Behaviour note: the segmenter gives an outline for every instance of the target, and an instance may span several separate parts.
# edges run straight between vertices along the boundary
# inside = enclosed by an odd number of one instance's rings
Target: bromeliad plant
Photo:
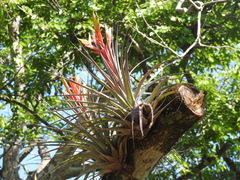
[[[102,174],[113,172],[119,172],[125,168],[125,162],[127,155],[128,139],[143,139],[147,134],[164,108],[159,103],[162,99],[171,94],[175,93],[175,91],[169,91],[168,87],[164,86],[169,77],[166,76],[155,79],[148,79],[149,75],[156,69],[169,61],[161,63],[150,69],[141,79],[136,87],[133,87],[131,80],[131,73],[129,71],[127,58],[119,55],[117,44],[113,40],[111,28],[105,27],[105,38],[101,33],[101,25],[97,16],[93,14],[94,35],[89,37],[90,40],[80,39],[81,43],[86,47],[94,51],[93,53],[98,54],[101,58],[104,68],[98,65],[96,61],[86,52],[83,53],[87,61],[95,67],[102,78],[100,78],[96,75],[89,72],[96,81],[102,86],[102,90],[99,91],[83,83],[80,78],[69,79],[63,78],[63,83],[67,91],[65,95],[68,100],[66,100],[69,105],[68,110],[72,110],[72,114],[66,117],[59,116],[71,127],[70,130],[65,130],[64,132],[71,135],[71,140],[76,148],[83,150],[77,154],[73,155],[71,159],[65,162],[70,162],[81,161],[83,166],[83,170],[79,175],[88,174],[96,171]],[[158,84],[150,94],[146,96],[146,90],[155,83]]]

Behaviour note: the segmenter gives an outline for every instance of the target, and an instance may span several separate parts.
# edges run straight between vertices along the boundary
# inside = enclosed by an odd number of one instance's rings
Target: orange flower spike
[[[77,76],[74,77],[76,78],[70,78],[70,81],[67,82],[65,79],[62,79],[62,81],[66,89],[67,93],[65,95],[71,100],[79,107],[80,111],[85,112],[86,110],[86,108],[82,108],[87,106],[87,103],[81,102],[82,101],[86,101],[87,97],[87,90],[80,85],[81,83],[82,85],[81,79]]]
[[[71,85],[73,92],[74,93],[80,95],[78,96],[77,96],[79,100],[83,101],[86,100],[86,93],[87,93],[85,88],[84,88],[80,85],[78,84],[84,84],[80,81],[82,80],[77,76],[75,76],[74,81],[77,83],[73,83],[72,87]]]
[[[98,48],[92,45],[91,41],[88,41],[84,39],[79,39],[82,43],[83,44],[87,47],[96,51],[93,52],[99,54],[98,50],[99,52],[99,49]]]
[[[80,85],[79,85],[81,82],[80,78],[77,76],[76,75],[74,79],[71,78],[71,80],[75,81],[73,82],[69,81],[69,83],[72,89],[73,94],[80,94]]]
[[[96,44],[100,46],[102,48],[104,48],[103,38],[100,30],[100,24],[98,16],[97,17],[94,13],[93,15],[93,23],[95,32],[96,40]]]
[[[65,79],[61,79],[66,89],[67,93],[71,94],[72,93],[70,89],[68,84]]]
[[[89,40],[80,39],[81,42],[87,47],[94,50],[94,53],[102,55],[102,56],[107,64],[107,66],[111,69],[113,73],[117,74],[117,72],[113,62],[112,55],[112,50],[111,46],[112,40],[112,29],[105,26],[106,38],[106,46],[103,41],[103,37],[100,30],[100,24],[99,19],[97,15],[93,14],[93,22],[95,33],[92,37],[92,41],[90,37]],[[93,43],[97,46],[93,46],[92,44]]]
[[[69,85],[65,79],[61,79],[66,89],[67,93],[65,95],[71,100],[75,100],[75,97],[70,95],[73,94],[69,86]]]

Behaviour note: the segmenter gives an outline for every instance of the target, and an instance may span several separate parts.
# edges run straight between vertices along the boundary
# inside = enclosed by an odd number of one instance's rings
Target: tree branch
[[[219,3],[228,2],[232,0],[215,0],[213,1],[206,2],[202,5],[207,6],[213,4]]]
[[[40,172],[36,173],[37,180],[42,178],[45,179],[45,178],[49,179],[56,180],[62,179],[63,176],[62,173],[65,173],[71,165],[69,163],[63,164],[63,163],[73,155],[76,149],[76,147],[70,146],[72,145],[67,143],[64,145],[62,145],[51,160],[49,162]],[[57,167],[59,168],[56,168]]]
[[[189,12],[192,8],[192,5],[187,8],[186,7],[182,7],[182,6],[185,1],[186,0],[179,0],[175,10],[178,12],[189,13]]]
[[[41,172],[44,168],[49,162],[51,159],[50,153],[46,145],[41,142],[39,143],[38,144],[38,152],[41,158],[41,163],[38,168],[36,172],[37,173]]]
[[[19,156],[19,162],[21,162],[34,148],[37,143],[35,142],[31,142],[33,143],[29,143],[31,144],[25,148],[21,153]]]
[[[49,126],[49,123],[48,123],[39,116],[35,113],[37,112],[35,112],[30,109],[25,105],[20,102],[19,102],[16,100],[7,98],[0,96],[0,100],[6,101],[8,103],[15,104],[21,107],[32,114],[36,119],[47,126]]]
[[[202,31],[201,22],[202,12],[205,6],[207,6],[214,3],[220,3],[229,1],[231,0],[221,0],[211,1],[204,3],[200,1],[184,0],[180,0],[177,5],[176,7],[176,11],[180,12],[187,13],[193,8],[195,8],[197,11],[197,27],[196,38],[194,42],[182,53],[178,53],[179,49],[178,51],[176,51],[168,46],[168,45],[161,36],[159,36],[157,32],[148,24],[144,17],[143,18],[146,24],[154,33],[160,40],[160,42],[157,41],[149,37],[145,34],[140,31],[137,27],[136,25],[135,30],[145,38],[153,43],[158,45],[169,50],[171,52],[178,57],[181,58],[185,57],[192,49],[198,45],[201,47],[218,48],[216,49],[223,48],[228,48],[233,49],[237,51],[240,51],[240,49],[235,48],[230,46],[211,46],[201,43],[201,29]],[[191,4],[188,8],[182,7],[182,6],[184,2],[190,2]]]
[[[2,100],[8,103],[10,103],[18,105],[24,109],[25,110],[32,114],[36,119],[37,120],[42,123],[48,127],[52,127],[48,122],[43,119],[35,112],[29,108],[27,106],[16,100],[7,98],[5,97],[0,96],[0,100]],[[63,136],[63,135],[62,131],[57,129],[53,128],[54,131],[62,136]]]
[[[167,49],[172,52],[172,53],[178,57],[180,57],[180,55],[167,45],[167,43],[162,39],[164,38],[161,38],[158,34],[147,22],[144,17],[142,18],[146,21],[144,22],[148,24],[147,25],[158,37],[161,41],[161,43],[149,37],[140,31],[137,27],[136,25],[135,30],[145,38],[151,42],[160,46]]]
[[[201,160],[199,164],[195,167],[190,170],[190,172],[186,173],[187,174],[181,176],[176,179],[179,180],[183,180],[191,178],[197,176],[202,170],[203,169],[208,166],[214,161],[216,160],[216,157],[209,157],[205,155],[204,155]],[[220,157],[226,152],[228,148],[229,148],[234,144],[230,141],[228,141],[222,145],[220,149],[216,152],[217,156]]]

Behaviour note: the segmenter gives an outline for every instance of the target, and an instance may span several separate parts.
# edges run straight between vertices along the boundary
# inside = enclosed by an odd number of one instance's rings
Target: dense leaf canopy
[[[240,4],[239,0],[195,1],[190,0],[184,1],[154,0],[146,1],[137,0],[117,1],[49,0],[45,1],[23,0],[2,0],[0,10],[0,101],[0,136],[2,143],[0,144],[3,154],[0,158],[5,159],[4,153],[15,143],[21,144],[18,154],[40,139],[58,141],[63,132],[56,130],[64,127],[63,122],[57,120],[49,107],[65,107],[61,100],[62,88],[61,76],[70,77],[79,74],[88,84],[92,83],[95,89],[99,88],[98,84],[90,79],[86,78],[86,65],[95,75],[96,71],[86,60],[82,53],[79,38],[88,40],[89,32],[93,32],[91,17],[93,13],[97,13],[102,23],[113,28],[113,35],[118,41],[120,51],[125,53],[127,48],[130,69],[142,61],[133,72],[136,85],[141,76],[158,63],[174,58],[180,59],[161,70],[157,76],[169,74],[179,74],[170,83],[174,82],[191,83],[199,89],[204,90],[206,95],[205,99],[207,112],[201,121],[195,124],[179,141],[165,158],[161,159],[156,167],[149,176],[149,179],[236,179],[240,178],[240,81],[240,55],[239,51],[240,27]],[[89,53],[101,67],[99,56]],[[22,167],[26,166],[20,162],[26,157],[20,154],[18,164]],[[28,171],[23,175],[24,168],[20,168],[22,178],[28,176]],[[31,163],[31,159],[24,162],[27,164]],[[41,128],[46,125],[51,128]],[[2,169],[5,165],[0,165]]]

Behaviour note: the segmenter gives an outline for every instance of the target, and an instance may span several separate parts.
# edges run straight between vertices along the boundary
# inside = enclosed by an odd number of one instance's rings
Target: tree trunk
[[[18,174],[19,166],[19,159],[20,145],[19,143],[22,139],[22,137],[18,137],[18,139],[7,139],[10,137],[4,137],[8,140],[14,142],[10,144],[6,143],[5,145],[4,143],[3,169],[2,173],[3,179],[8,179],[19,180],[20,178]],[[16,74],[20,73],[24,73],[23,64],[21,61],[22,52],[22,48],[19,42],[19,38],[20,20],[21,20],[20,16],[17,16],[17,17],[13,19],[11,25],[8,26],[8,30],[10,39],[12,44],[12,47],[10,53],[11,65],[12,63],[15,67],[15,72]],[[15,90],[15,99],[19,99],[21,93],[19,93],[23,90],[24,86],[19,80],[15,80],[14,84],[15,84],[16,89]],[[20,123],[19,123],[15,121],[11,121],[12,126],[19,126]]]
[[[161,158],[169,152],[183,134],[190,128],[205,114],[205,110],[203,106],[204,102],[203,101],[204,95],[202,91],[198,92],[196,89],[183,84],[174,86],[173,90],[177,92],[177,93],[169,96],[158,104],[163,107],[168,104],[169,104],[160,115],[146,136],[142,139],[129,140],[129,148],[127,160],[125,166],[121,172],[117,175],[113,173],[103,175],[103,179],[107,179],[136,180],[142,180],[146,179],[149,174],[154,167]]]
[[[18,161],[19,163],[19,155],[20,145],[16,142],[17,143],[13,143],[10,145],[5,145],[4,148],[3,168],[3,170],[2,175],[3,179],[19,180],[20,178],[18,174],[19,166]]]

